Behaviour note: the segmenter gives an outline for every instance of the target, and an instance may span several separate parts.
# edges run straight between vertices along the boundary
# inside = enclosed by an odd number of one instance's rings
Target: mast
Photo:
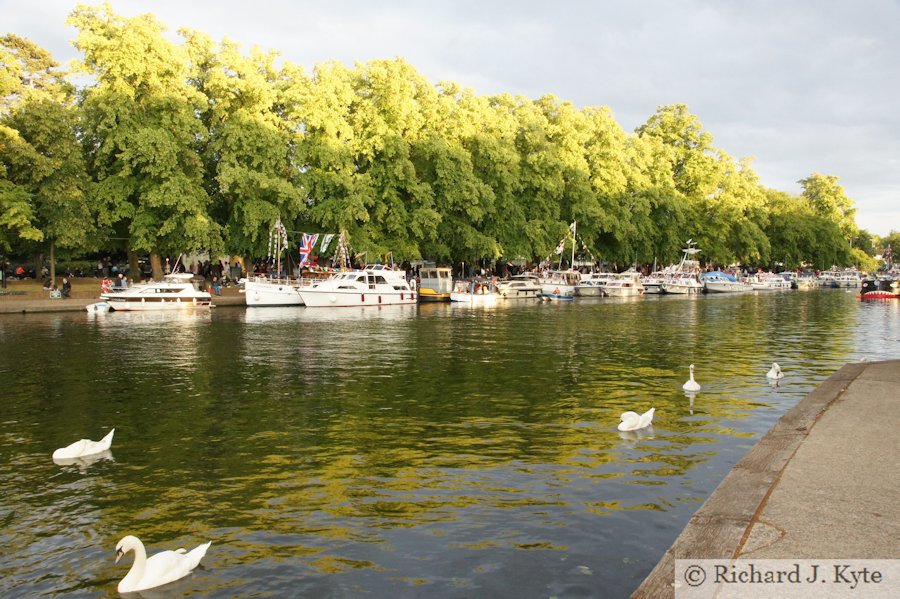
[[[570,268],[574,271],[574,261],[576,241],[576,237],[577,221],[573,221],[572,226],[572,239],[573,241]]]

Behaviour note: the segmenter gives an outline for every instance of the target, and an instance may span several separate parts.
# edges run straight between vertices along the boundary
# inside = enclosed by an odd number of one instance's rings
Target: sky
[[[505,93],[537,98],[550,93],[579,107],[609,105],[618,123],[630,133],[664,105],[684,103],[714,137],[714,145],[734,158],[753,157],[753,168],[764,186],[796,194],[802,191],[798,181],[814,173],[838,176],[846,194],[856,202],[858,226],[881,236],[900,229],[900,1],[896,0],[501,0],[255,0],[111,0],[112,11],[126,17],[151,12],[173,32],[184,27],[241,43],[247,51],[253,46],[278,51],[284,59],[308,67],[335,59],[348,64],[402,57],[433,83],[451,80],[482,95]],[[31,39],[63,63],[79,56],[71,43],[77,32],[64,24],[77,2],[61,0],[0,0],[1,33],[11,32]]]

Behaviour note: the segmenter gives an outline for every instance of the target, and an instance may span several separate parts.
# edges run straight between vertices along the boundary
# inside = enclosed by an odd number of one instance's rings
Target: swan
[[[620,431],[631,431],[645,428],[651,424],[655,410],[655,408],[651,408],[650,410],[640,415],[632,411],[628,411],[623,413],[620,418],[620,422],[617,428]]]
[[[768,379],[776,380],[784,378],[784,374],[777,363],[772,363],[771,368],[766,375]]]
[[[695,392],[700,391],[701,387],[694,379],[694,366],[692,363],[690,366],[690,376],[688,381],[683,384],[683,389],[686,391],[690,391]]]
[[[108,434],[99,441],[92,441],[88,439],[82,439],[62,448],[55,450],[52,455],[52,459],[70,459],[82,457],[100,453],[106,451],[110,448],[115,429],[112,429]]]
[[[119,541],[116,548],[116,564],[128,552],[133,550],[135,554],[134,562],[127,575],[119,583],[117,589],[120,593],[140,591],[160,586],[180,579],[188,575],[201,561],[212,541],[200,545],[186,553],[184,548],[174,551],[166,550],[147,558],[144,546],[136,536],[128,535]]]

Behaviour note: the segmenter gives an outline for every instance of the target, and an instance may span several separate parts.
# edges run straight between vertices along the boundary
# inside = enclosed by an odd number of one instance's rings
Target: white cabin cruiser
[[[242,292],[247,306],[280,306],[303,305],[303,301],[298,292],[299,282],[288,278],[270,278],[263,276],[257,276],[243,280]]]
[[[580,280],[576,285],[575,294],[584,297],[596,297],[604,295],[605,289],[609,283],[615,280],[616,274],[609,272],[594,272],[582,276]]]
[[[703,273],[700,277],[705,289],[709,293],[728,293],[745,292],[753,290],[751,286],[740,281],[732,274],[719,271]]]
[[[557,271],[551,271],[544,277],[540,278],[542,291],[541,292],[544,296],[560,297],[574,297],[577,285],[581,279],[581,273],[574,270],[569,270],[563,271],[559,270]]]
[[[465,304],[475,306],[482,306],[495,305],[499,295],[491,283],[482,281],[462,281],[457,281],[451,296],[451,302],[454,304]]]
[[[496,287],[498,295],[502,299],[535,299],[540,294],[542,289],[539,278],[535,275],[531,274],[524,274],[514,276],[509,279],[497,283]]]
[[[630,269],[622,273],[616,274],[614,279],[606,284],[604,290],[606,294],[611,297],[632,297],[644,295],[644,287],[641,281],[641,275],[633,269]]]
[[[761,291],[780,290],[789,290],[791,287],[791,283],[780,276],[773,273],[763,272],[756,275],[755,279],[751,279],[751,285],[753,290]]]
[[[298,292],[307,307],[337,307],[379,305],[412,304],[417,303],[417,294],[406,279],[406,273],[401,270],[395,270],[385,265],[373,265],[363,269],[337,273],[329,279],[309,286],[298,288]]]
[[[681,261],[670,276],[666,277],[664,281],[659,285],[662,292],[672,294],[698,294],[702,292],[704,287],[699,278],[700,272],[700,266],[699,261],[689,258],[702,250],[695,248],[693,240],[689,239],[687,242],[688,247],[683,249],[683,256]]]
[[[194,275],[190,273],[172,273],[164,276],[161,281],[134,285],[121,291],[113,291],[101,294],[100,299],[109,305],[109,310],[120,311],[178,310],[179,309],[204,308],[208,309],[211,305],[211,294],[201,288],[199,282],[194,282]]]

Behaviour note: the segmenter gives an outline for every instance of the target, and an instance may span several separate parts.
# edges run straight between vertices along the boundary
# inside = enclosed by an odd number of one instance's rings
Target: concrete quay
[[[685,528],[631,598],[665,599],[675,597],[675,559],[900,559],[900,445],[897,432],[900,426],[900,360],[846,364],[785,414],[765,436],[739,462],[690,520]]]

